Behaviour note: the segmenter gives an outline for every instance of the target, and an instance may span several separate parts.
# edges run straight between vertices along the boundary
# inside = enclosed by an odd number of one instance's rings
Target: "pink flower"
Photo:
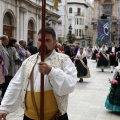
[[[75,57],[74,60],[79,60],[79,58]]]
[[[98,52],[96,55],[97,58],[100,58],[100,54]]]
[[[118,81],[114,79],[113,79],[109,81],[111,82],[109,83],[114,84],[118,84]]]

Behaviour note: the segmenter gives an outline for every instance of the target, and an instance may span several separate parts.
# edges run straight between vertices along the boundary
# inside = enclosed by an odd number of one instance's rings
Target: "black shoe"
[[[104,69],[102,69],[102,72],[104,72]]]
[[[83,82],[83,78],[80,78],[79,82]]]
[[[110,72],[113,73],[113,71]]]

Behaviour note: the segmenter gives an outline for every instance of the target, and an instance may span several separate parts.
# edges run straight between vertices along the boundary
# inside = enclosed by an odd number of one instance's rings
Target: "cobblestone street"
[[[112,73],[111,73],[109,68],[104,70],[106,71],[102,73],[100,69],[96,69],[96,62],[92,60],[88,59],[88,64],[90,68],[91,76],[91,78],[86,78],[83,83],[77,83],[75,91],[71,94],[70,95],[69,99],[68,112],[69,120],[120,120],[120,114],[111,113],[113,112],[107,110],[104,106],[107,95],[109,91],[110,86],[108,78],[112,78]],[[7,120],[22,120],[23,115],[23,111],[20,107],[17,112],[8,115]]]

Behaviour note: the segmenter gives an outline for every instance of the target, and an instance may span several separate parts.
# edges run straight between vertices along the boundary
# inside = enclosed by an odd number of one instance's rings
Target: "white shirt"
[[[75,67],[71,60],[68,58],[66,62],[65,66],[62,71],[60,68],[54,68],[53,66],[49,74],[44,76],[44,85],[45,91],[48,90],[53,89],[56,94],[60,96],[66,95],[72,92],[73,92],[74,89],[77,81],[77,72]],[[22,75],[24,72],[23,65],[22,65],[14,77],[11,81],[5,94],[0,107],[0,112],[8,113],[16,111],[19,107],[21,100],[21,94],[20,96],[22,85],[22,80],[21,82]],[[34,90],[35,92],[39,92],[40,90],[40,73],[38,69],[38,64],[36,64],[40,62],[40,56],[37,60],[37,61],[34,68]],[[45,58],[45,62],[49,64],[51,60],[49,56],[46,60]],[[28,87],[27,89],[29,92],[30,88],[30,84],[28,84]],[[24,63],[28,61],[26,60],[25,60]]]
[[[115,53],[115,47],[112,47],[112,52]]]

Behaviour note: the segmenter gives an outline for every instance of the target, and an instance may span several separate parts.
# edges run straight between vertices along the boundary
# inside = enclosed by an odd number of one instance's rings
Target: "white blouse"
[[[44,87],[45,91],[52,89],[54,90],[57,95],[61,96],[69,94],[69,93],[73,92],[74,89],[77,81],[77,73],[75,65],[74,65],[70,59],[69,57],[65,63],[63,70],[59,69],[61,68],[54,68],[53,66],[49,74],[44,76]],[[16,111],[18,109],[21,102],[21,98],[20,94],[22,87],[22,82],[21,77],[22,79],[22,73],[24,72],[23,65],[22,65],[14,77],[11,81],[9,85],[2,101],[0,107],[0,112],[9,113]],[[34,90],[35,92],[39,92],[40,90],[40,80],[41,82],[40,77],[41,75],[38,69],[38,64],[41,60],[39,56],[34,67]],[[45,58],[45,62],[49,64],[51,60],[49,56],[46,60]],[[30,91],[30,84],[29,82],[27,90]],[[27,60],[26,59],[23,63],[27,62]]]

